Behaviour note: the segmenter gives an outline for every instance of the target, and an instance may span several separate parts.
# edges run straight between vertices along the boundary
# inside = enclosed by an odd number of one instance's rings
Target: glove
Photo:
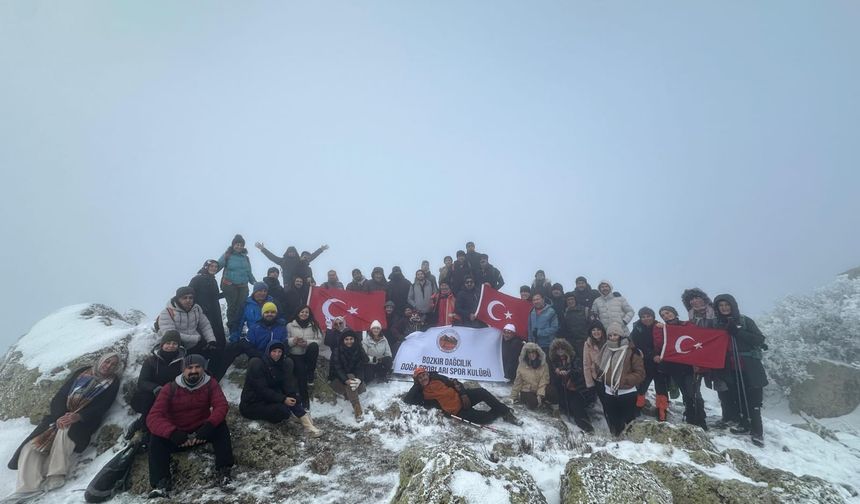
[[[208,352],[211,351],[215,351],[217,348],[217,342],[213,341],[209,341],[205,346],[203,350]]]
[[[378,360],[375,356],[371,356],[370,359],[370,363],[373,364],[377,364]]]
[[[153,389],[153,394],[154,396],[158,396],[159,393],[162,388],[162,386],[158,386]]]
[[[461,402],[463,409],[467,409],[471,408],[472,405],[470,400],[468,396],[464,394],[460,395]]]
[[[196,430],[195,433],[197,438],[200,439],[208,440],[215,430],[215,426],[211,423],[207,421]]]
[[[187,433],[177,429],[172,432],[169,437],[170,441],[176,445],[176,446],[180,446],[184,444],[188,439],[188,435]]]

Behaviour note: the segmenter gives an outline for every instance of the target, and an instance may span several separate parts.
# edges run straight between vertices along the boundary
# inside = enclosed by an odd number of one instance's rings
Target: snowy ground
[[[586,436],[570,423],[565,428],[545,414],[522,411],[517,412],[526,424],[522,428],[497,421],[494,431],[471,427],[399,402],[399,398],[412,384],[407,381],[393,381],[383,384],[372,384],[361,399],[367,414],[359,424],[353,419],[351,406],[343,399],[334,405],[314,403],[312,415],[355,440],[359,431],[378,439],[380,449],[395,456],[412,443],[434,444],[450,440],[468,443],[478,454],[490,454],[494,443],[501,441],[518,443],[522,440],[534,443],[532,452],[506,459],[502,463],[509,467],[517,467],[531,474],[550,503],[560,503],[560,477],[568,460],[581,451],[559,446],[553,439],[566,438],[581,447],[587,445],[593,451],[607,451],[620,458],[639,463],[649,460],[660,460],[693,465],[707,474],[722,479],[750,480],[723,465],[712,468],[700,466],[691,461],[684,451],[649,442],[607,441],[608,433],[598,411],[593,411],[592,417],[600,434],[595,437]],[[788,471],[798,475],[815,475],[838,485],[848,483],[860,488],[860,411],[835,419],[823,420],[821,424],[836,432],[837,440],[825,440],[815,434],[792,426],[803,422],[802,418],[790,413],[784,402],[769,400],[765,406],[765,435],[767,444],[764,449],[755,448],[747,438],[712,432],[711,439],[719,449],[737,448],[750,453],[763,465]],[[46,372],[80,355],[97,350],[133,333],[129,349],[132,363],[125,371],[125,377],[136,376],[139,368],[135,360],[149,352],[155,340],[148,322],[135,327],[120,322],[107,326],[94,318],[85,320],[76,316],[87,304],[64,309],[46,318],[16,345],[27,363]],[[275,475],[275,483],[291,485],[302,477],[320,486],[313,503],[376,502],[392,499],[398,483],[398,472],[392,471],[372,477],[370,482],[380,493],[357,495],[338,483],[352,468],[336,461],[330,473],[322,477],[311,473],[306,463],[286,469]],[[46,503],[81,502],[83,490],[95,474],[119,447],[95,457],[95,448],[91,447],[81,455],[81,461],[65,488],[36,501]],[[469,473],[457,473],[450,485],[470,503],[498,503],[502,489]],[[24,418],[0,422],[0,459],[5,463],[32,427]],[[119,399],[109,413],[106,422],[127,425],[132,419],[125,404]],[[0,495],[14,491],[14,471],[0,470]],[[715,392],[702,388],[710,417],[719,415],[719,405]],[[235,384],[225,380],[224,391],[232,405],[238,404],[241,391]],[[507,398],[511,388],[503,384],[483,384],[500,398]],[[385,418],[381,412],[398,401],[402,412],[399,418]],[[244,487],[265,501],[270,494],[269,489]],[[143,502],[140,498],[122,494],[115,502]],[[673,419],[680,418],[680,406],[676,400],[673,409]],[[66,345],[50,345],[60,334]],[[860,503],[860,497],[852,498],[845,492],[846,501]],[[369,447],[356,446],[349,449],[363,450]],[[304,438],[289,441],[304,443]]]

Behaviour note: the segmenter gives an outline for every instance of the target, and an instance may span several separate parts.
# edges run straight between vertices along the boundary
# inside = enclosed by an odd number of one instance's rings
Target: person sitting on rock
[[[165,332],[160,341],[142,364],[137,383],[137,388],[130,402],[132,409],[142,415],[127,428],[125,439],[131,439],[138,430],[146,430],[146,418],[160,391],[163,386],[175,380],[182,373],[182,362],[186,354],[185,350],[181,345],[180,334],[173,329]]]
[[[169,330],[175,330],[180,333],[181,345],[191,353],[198,353],[212,360],[217,352],[217,344],[212,327],[201,306],[195,303],[195,291],[190,287],[184,286],[177,289],[175,295],[168,303],[165,309],[161,311],[157,320],[158,332],[161,337]]]
[[[331,328],[327,328],[325,332],[324,342],[326,346],[332,349],[337,346],[342,338],[343,333],[349,329],[346,324],[344,317],[340,316],[336,316],[331,319]],[[359,344],[361,341],[360,332],[355,335],[359,338]]]
[[[168,497],[172,487],[170,468],[170,454],[189,449],[209,442],[213,444],[215,457],[216,485],[228,492],[233,490],[231,471],[234,461],[230,433],[225,419],[228,411],[228,403],[217,381],[205,373],[206,359],[199,354],[189,354],[183,361],[183,371],[175,380],[162,388],[147,418],[147,426],[151,434],[149,450],[149,479],[152,490],[147,497],[151,498]]]
[[[268,286],[263,282],[256,282],[253,286],[252,294],[248,296],[236,327],[230,332],[230,341],[235,342],[239,340],[246,328],[249,329],[262,318],[262,306],[268,302],[274,303],[274,299],[268,294]]]
[[[299,307],[294,318],[287,326],[289,352],[294,364],[294,373],[297,379],[302,405],[306,410],[310,410],[310,400],[314,383],[320,347],[324,344],[322,332],[309,306],[305,305]]]
[[[263,420],[273,423],[278,423],[294,416],[299,419],[307,435],[314,437],[322,436],[322,432],[314,426],[309,413],[301,406],[293,373],[293,361],[284,355],[286,347],[284,341],[272,340],[262,357],[254,357],[249,361],[239,407],[241,415],[251,420]]]
[[[250,328],[247,334],[247,342],[259,352],[248,357],[263,357],[269,346],[272,342],[286,342],[287,336],[286,322],[280,317],[276,303],[268,302],[262,306],[262,318]]]
[[[361,345],[356,343],[355,333],[351,330],[344,333],[340,343],[333,351],[329,372],[330,386],[337,394],[341,394],[349,400],[352,405],[356,420],[362,420],[363,411],[358,396],[366,391],[364,381],[364,366],[368,362],[368,358]]]
[[[485,389],[480,387],[470,389],[466,389],[459,381],[445,377],[435,372],[429,372],[421,366],[414,368],[413,375],[414,384],[403,398],[404,403],[442,409],[447,414],[469,422],[481,425],[488,424],[501,417],[504,421],[517,425],[522,425],[521,421],[514,416],[512,410]],[[490,407],[489,411],[476,409],[473,407],[482,401]]]
[[[511,392],[511,399],[515,402],[521,402],[528,408],[533,410],[543,405],[546,395],[546,390],[549,383],[549,370],[543,350],[536,343],[526,343],[522,348],[519,358],[519,363]]]
[[[81,453],[88,446],[91,436],[99,427],[107,411],[114,401],[119,390],[121,360],[117,353],[106,353],[94,365],[75,370],[51,400],[49,412],[18,448],[8,464],[9,469],[17,470],[16,492],[3,502],[21,502],[64,486],[66,477],[73,468],[72,452]]]
[[[605,417],[612,436],[620,436],[628,424],[634,420],[636,416],[637,387],[645,378],[645,371],[642,354],[624,333],[623,325],[617,322],[611,322],[607,328],[607,343],[603,346],[597,362],[603,387],[598,393],[602,403]]]
[[[593,399],[593,394],[589,391],[585,380],[582,361],[569,341],[557,337],[550,346],[550,356],[548,357],[550,369],[550,382],[555,391],[561,414],[565,414],[574,421],[577,426],[587,433],[593,433],[594,429],[589,419],[587,407]]]
[[[368,363],[365,367],[367,381],[368,383],[376,379],[383,380],[387,380],[392,370],[393,356],[391,349],[386,339],[383,334],[381,323],[377,320],[373,320],[369,332],[368,337],[364,338],[361,344],[368,358]]]

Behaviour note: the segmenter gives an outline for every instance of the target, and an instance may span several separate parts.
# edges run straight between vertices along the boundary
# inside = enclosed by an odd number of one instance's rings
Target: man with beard
[[[456,296],[456,304],[455,311],[460,319],[459,325],[476,328],[487,327],[484,323],[477,319],[476,314],[479,305],[480,293],[476,287],[471,275],[464,278],[464,288]]]
[[[177,451],[184,451],[206,443],[212,443],[214,448],[216,475],[215,483],[223,491],[230,492],[235,489],[232,482],[231,469],[234,463],[230,433],[225,420],[228,410],[228,403],[217,381],[209,377],[205,372],[206,358],[196,354],[185,356],[183,371],[175,380],[162,388],[147,418],[147,425],[152,435],[149,448],[149,479],[152,490],[148,498],[167,498],[172,488],[172,480],[170,470],[170,455]]]
[[[488,254],[479,254],[479,267],[475,276],[478,277],[477,285],[487,284],[494,289],[500,290],[505,283],[503,278],[499,270],[488,262]]]
[[[343,284],[339,280],[336,270],[329,270],[327,274],[327,281],[321,285],[322,288],[333,289],[344,289]]]
[[[285,319],[288,322],[293,320],[299,307],[307,303],[308,293],[305,287],[305,280],[301,277],[297,276],[292,279],[291,288],[286,291],[285,298],[286,305],[284,309]]]
[[[365,290],[369,292],[378,291],[383,291],[387,293],[388,287],[385,277],[383,267],[378,266],[373,268],[370,280],[366,281],[365,286]]]
[[[351,291],[364,291],[367,289],[365,287],[366,281],[360,269],[356,268],[352,270],[352,281],[347,284],[346,290]]]
[[[395,303],[395,309],[399,314],[408,304],[409,291],[412,284],[405,278],[399,266],[394,266],[388,278],[389,280],[387,288],[387,299]]]
[[[451,271],[449,275],[450,279],[449,281],[453,292],[458,293],[465,287],[465,280],[467,276],[471,276],[474,278],[469,264],[466,260],[466,253],[461,250],[456,252],[456,261],[451,266]]]
[[[576,286],[574,292],[573,290],[578,305],[586,308],[591,309],[593,301],[599,297],[600,297],[600,293],[591,287],[584,276],[579,276],[576,280]]]
[[[433,296],[433,309],[435,324],[439,326],[449,325],[453,325],[460,319],[455,311],[455,306],[456,300],[447,282],[440,283],[440,291]]]

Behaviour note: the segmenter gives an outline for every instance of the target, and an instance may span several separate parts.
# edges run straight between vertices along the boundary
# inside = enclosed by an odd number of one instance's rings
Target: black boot
[[[172,486],[172,482],[170,478],[162,478],[158,483],[155,488],[152,489],[146,497],[150,499],[159,498],[169,498],[169,493]]]
[[[223,467],[217,469],[216,474],[216,484],[222,491],[227,493],[231,493],[235,491],[235,486],[233,482],[232,476],[232,472],[230,467]]]

